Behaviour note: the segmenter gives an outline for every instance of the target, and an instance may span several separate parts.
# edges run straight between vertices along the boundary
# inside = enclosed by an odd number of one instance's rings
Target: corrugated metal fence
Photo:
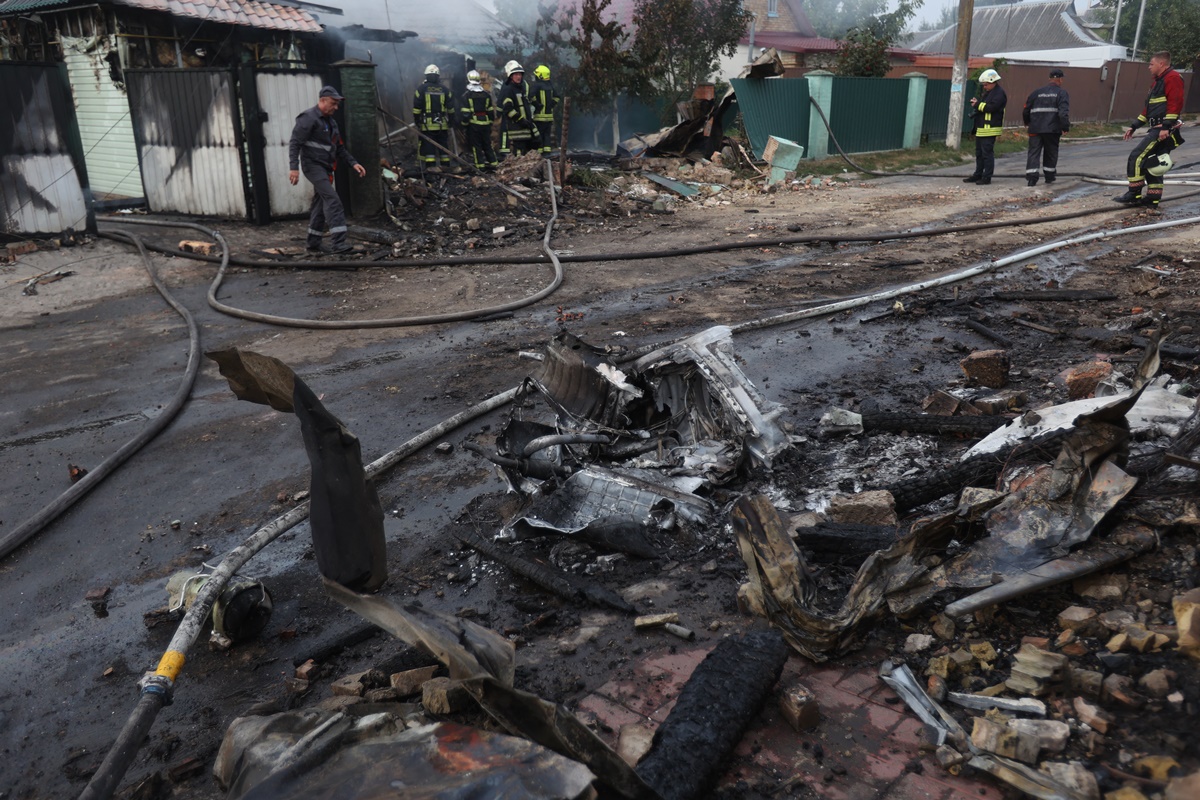
[[[944,141],[948,130],[949,105],[951,89],[951,80],[931,80],[927,84],[922,131],[922,139],[932,142]],[[966,91],[963,96],[964,104],[964,130],[969,130],[969,100],[977,94],[977,82],[971,79],[967,84]]]
[[[0,229],[0,233],[54,233],[69,230],[81,230],[87,227],[89,210],[85,195],[87,181],[80,141],[64,66],[38,63],[0,62]]]
[[[180,69],[176,70],[129,70],[125,73],[147,201],[152,210],[219,216],[247,216],[247,186],[243,168],[239,114],[230,71],[214,69]]]
[[[903,148],[909,81],[883,78],[835,77],[832,82],[832,102],[828,115],[836,138],[846,152],[868,152]],[[831,140],[828,150],[831,154],[836,152]]]
[[[733,79],[731,83],[735,91],[745,130],[755,156],[761,158],[768,136],[772,135],[794,141],[808,149],[808,141],[810,106],[808,81],[802,78],[796,79],[780,78],[767,80],[751,79]]]

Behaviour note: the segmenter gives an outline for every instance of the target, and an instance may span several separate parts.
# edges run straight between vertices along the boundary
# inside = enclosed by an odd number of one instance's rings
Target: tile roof
[[[1073,2],[1028,2],[975,8],[972,19],[970,54],[975,55],[1019,51],[1063,49],[1108,44],[1080,24],[1073,12]],[[908,45],[917,50],[929,53],[954,53],[957,25],[939,31],[917,34],[907,41]]]
[[[320,33],[324,28],[308,11],[280,4],[250,0],[112,0],[118,5],[168,13],[177,16],[212,22],[275,30],[309,33]],[[68,5],[80,5],[72,0],[3,0],[0,4],[0,15]]]
[[[324,29],[306,10],[272,3],[249,0],[114,0],[117,4],[149,10],[166,12],[176,16],[185,17],[211,22],[293,32],[320,33]]]

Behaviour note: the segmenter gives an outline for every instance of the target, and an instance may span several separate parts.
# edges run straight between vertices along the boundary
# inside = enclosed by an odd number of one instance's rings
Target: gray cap
[[[1049,76],[1051,78],[1064,78],[1064,72],[1060,69],[1051,69]]]
[[[329,97],[339,101],[345,99],[333,86],[327,85],[322,87],[319,93],[319,97],[324,98]]]

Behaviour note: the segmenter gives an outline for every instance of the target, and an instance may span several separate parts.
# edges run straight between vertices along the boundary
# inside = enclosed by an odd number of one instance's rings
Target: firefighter
[[[501,120],[500,156],[505,159],[510,153],[524,154],[534,146],[534,137],[536,130],[533,119],[533,107],[529,93],[529,85],[523,82],[524,69],[516,60],[510,60],[504,67],[506,79],[499,96]]]
[[[537,146],[541,153],[548,155],[552,148],[552,135],[554,120],[554,113],[560,100],[550,80],[550,68],[545,65],[539,65],[534,72],[535,79],[530,85],[530,93],[533,103],[533,118],[537,131]]]
[[[1023,120],[1028,128],[1029,139],[1027,153],[1026,177],[1028,186],[1035,186],[1039,178],[1039,165],[1044,175],[1046,184],[1052,184],[1057,178],[1057,165],[1061,135],[1070,129],[1068,92],[1062,88],[1064,72],[1056,68],[1049,72],[1050,83],[1028,95],[1022,113]]]
[[[360,178],[366,176],[366,170],[347,151],[333,115],[344,98],[333,86],[324,86],[319,92],[318,104],[297,115],[289,143],[289,181],[293,186],[298,184],[302,164],[304,177],[313,185],[314,191],[307,234],[307,250],[319,252],[324,228],[328,225],[331,241],[331,251],[335,253],[350,252],[353,248],[347,241],[347,227],[344,208],[334,186],[334,174],[339,158],[349,164]]]
[[[431,63],[424,70],[425,82],[414,92],[413,117],[418,130],[443,148],[448,148],[450,130],[453,119],[454,107],[452,93],[440,83],[440,69]],[[427,169],[443,166],[449,168],[452,157],[443,149],[437,148],[426,139],[420,138],[418,148],[418,155],[423,167]]]
[[[973,108],[973,134],[975,138],[976,167],[972,175],[964,179],[964,182],[985,185],[990,184],[994,169],[994,147],[996,139],[1003,131],[1003,115],[1007,100],[1005,91],[999,84],[1001,77],[995,69],[987,69],[978,77],[983,93],[978,97],[972,98],[970,102]]]
[[[492,146],[491,135],[495,112],[492,96],[482,85],[482,77],[478,71],[472,70],[467,74],[467,85],[460,110],[460,118],[466,129],[466,141],[476,167],[480,169],[493,170],[498,166],[497,156]]]
[[[1117,202],[1127,204],[1141,204],[1157,209],[1163,190],[1163,177],[1171,165],[1170,152],[1182,143],[1180,115],[1184,105],[1184,83],[1180,74],[1171,68],[1171,55],[1164,51],[1155,53],[1150,60],[1149,69],[1153,82],[1142,113],[1124,132],[1124,140],[1130,140],[1136,130],[1143,125],[1150,125],[1147,135],[1135,146],[1128,158],[1127,167],[1128,191],[1113,199]]]

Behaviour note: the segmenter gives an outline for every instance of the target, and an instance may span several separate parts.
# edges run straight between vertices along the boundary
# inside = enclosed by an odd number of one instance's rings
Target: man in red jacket
[[[1154,81],[1142,113],[1124,132],[1124,140],[1131,139],[1135,130],[1143,125],[1150,126],[1147,134],[1130,153],[1127,166],[1128,188],[1126,193],[1114,198],[1116,202],[1157,207],[1163,192],[1163,177],[1171,163],[1169,153],[1182,142],[1180,117],[1184,103],[1184,83],[1182,78],[1171,66],[1171,57],[1167,51],[1154,53],[1148,65]]]

